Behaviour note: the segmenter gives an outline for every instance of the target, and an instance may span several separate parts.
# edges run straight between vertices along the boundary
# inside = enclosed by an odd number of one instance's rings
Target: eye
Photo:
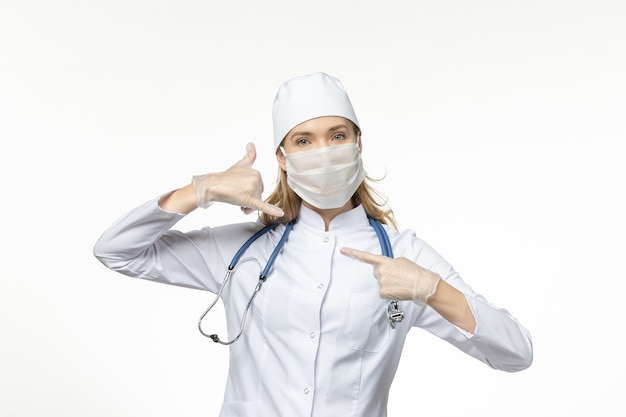
[[[334,141],[341,141],[345,139],[345,135],[341,133],[338,133],[334,135],[333,138]]]
[[[309,139],[305,138],[298,138],[295,143],[299,146],[304,146],[310,143]]]

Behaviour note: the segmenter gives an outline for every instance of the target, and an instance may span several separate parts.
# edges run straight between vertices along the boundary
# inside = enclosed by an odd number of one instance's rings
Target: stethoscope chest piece
[[[405,316],[404,312],[399,309],[398,302],[397,300],[394,300],[389,303],[387,310],[388,322],[391,328],[395,330],[396,323],[402,322]]]

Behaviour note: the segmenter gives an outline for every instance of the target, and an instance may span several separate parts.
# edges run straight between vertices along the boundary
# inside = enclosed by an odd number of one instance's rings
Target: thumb
[[[235,164],[237,166],[251,168],[254,163],[256,159],[256,149],[254,143],[250,142],[246,144],[246,153],[242,159]]]

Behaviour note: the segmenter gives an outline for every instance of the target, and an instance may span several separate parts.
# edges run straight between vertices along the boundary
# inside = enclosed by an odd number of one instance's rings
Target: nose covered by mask
[[[336,145],[308,151],[287,154],[282,150],[286,160],[287,180],[289,187],[306,202],[320,209],[329,209],[341,207],[348,202],[366,176],[361,157],[360,149],[357,144],[346,144],[344,145]]]

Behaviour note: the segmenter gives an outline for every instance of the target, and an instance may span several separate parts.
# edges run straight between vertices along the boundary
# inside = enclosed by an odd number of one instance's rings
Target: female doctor
[[[223,300],[229,337],[210,336],[214,341],[230,346],[230,366],[221,412],[221,417],[332,416],[385,416],[390,386],[398,365],[407,333],[414,327],[421,327],[495,369],[511,372],[525,369],[532,363],[532,342],[528,331],[506,310],[494,305],[472,290],[446,260],[409,230],[397,231],[392,214],[369,184],[361,159],[360,126],[348,96],[339,80],[325,73],[314,73],[288,80],[279,87],[273,106],[274,142],[279,171],[276,188],[264,202],[261,197],[263,186],[259,172],[252,167],[256,157],[255,145],[248,143],[245,156],[226,171],[192,177],[191,184],[152,199],[121,217],[100,236],[93,253],[105,266],[128,276],[210,291]],[[172,229],[182,217],[199,207],[206,208],[216,202],[230,203],[249,213],[260,212],[258,221],[205,228],[185,233]],[[260,231],[252,243],[246,241]]]

